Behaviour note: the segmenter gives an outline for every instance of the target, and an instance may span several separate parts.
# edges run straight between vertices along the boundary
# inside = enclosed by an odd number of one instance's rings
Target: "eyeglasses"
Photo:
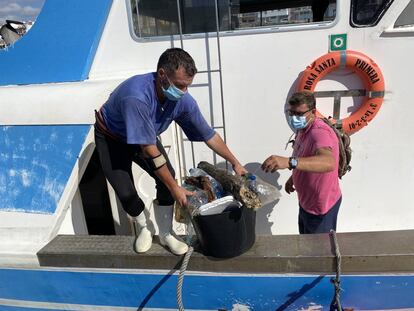
[[[294,111],[290,110],[286,110],[286,112],[287,112],[289,116],[302,116],[306,114],[308,112],[314,109],[312,108],[310,109],[309,109],[303,112]]]

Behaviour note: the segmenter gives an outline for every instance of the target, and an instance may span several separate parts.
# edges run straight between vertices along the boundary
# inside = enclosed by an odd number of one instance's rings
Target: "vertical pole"
[[[220,36],[219,21],[218,0],[215,0],[216,29],[217,43],[218,51],[219,73],[220,86],[221,106],[222,110],[223,132],[223,139],[226,144],[227,141],[226,132],[225,117],[224,98],[223,85],[222,70],[221,55]],[[226,169],[228,169],[228,163],[226,160]]]
[[[181,47],[183,50],[183,37],[182,24],[181,13],[180,0],[176,0],[177,4],[178,22],[179,29],[180,41]]]
[[[338,120],[340,116],[340,110],[341,98],[340,94],[335,94],[334,97],[334,105],[333,118],[336,120]]]
[[[177,0],[178,19],[179,28],[180,42],[181,48],[184,49],[183,43],[183,39],[182,22],[181,13],[180,0]],[[195,166],[195,155],[194,146],[193,142],[190,142],[192,157],[192,164],[194,168]],[[182,133],[180,130],[180,135],[181,145],[184,150],[183,142],[182,141]],[[186,173],[185,163],[183,163],[184,168],[185,172],[183,173]]]

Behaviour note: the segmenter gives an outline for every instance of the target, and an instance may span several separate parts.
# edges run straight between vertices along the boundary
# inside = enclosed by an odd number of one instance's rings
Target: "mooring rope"
[[[331,303],[330,310],[333,311],[342,311],[342,309],[340,299],[340,293],[341,289],[340,287],[341,265],[341,255],[339,249],[338,241],[337,240],[336,233],[334,230],[330,230],[330,236],[332,239],[334,245],[336,261],[336,278],[332,278],[331,281],[334,285],[335,291],[334,297]]]
[[[184,308],[182,300],[182,290],[183,282],[188,263],[193,252],[193,247],[189,245],[187,253],[185,255],[181,266],[177,284],[177,297],[176,295],[178,308],[180,311],[184,311]]]

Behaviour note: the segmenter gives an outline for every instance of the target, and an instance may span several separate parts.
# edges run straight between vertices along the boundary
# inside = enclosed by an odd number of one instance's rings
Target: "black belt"
[[[114,140],[118,141],[123,142],[120,137],[110,131],[107,127],[104,119],[102,115],[101,108],[99,111],[95,110],[95,117],[96,121],[94,125],[95,129],[102,134],[109,137]]]

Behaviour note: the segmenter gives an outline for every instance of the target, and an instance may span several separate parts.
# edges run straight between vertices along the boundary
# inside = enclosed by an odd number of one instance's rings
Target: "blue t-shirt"
[[[181,127],[188,138],[192,141],[206,141],[213,137],[215,132],[207,123],[202,115],[196,102],[192,96],[187,93],[177,102],[166,99],[162,105],[157,98],[155,85],[156,73],[149,73],[147,74],[133,76],[122,83],[116,88],[102,108],[102,114],[107,126],[108,130],[128,144],[156,144],[156,137],[166,130],[173,120]]]

